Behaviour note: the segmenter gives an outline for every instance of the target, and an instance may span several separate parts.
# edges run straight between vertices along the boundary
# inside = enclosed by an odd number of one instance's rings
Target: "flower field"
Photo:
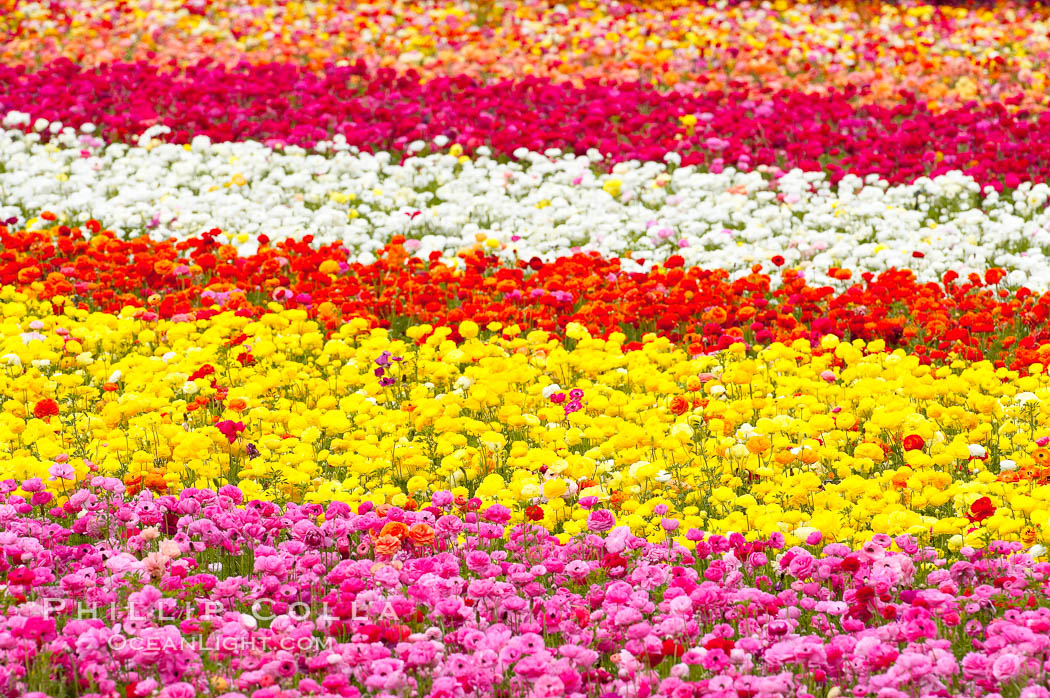
[[[253,0],[0,1],[0,696],[14,698],[407,698],[839,698],[1050,698],[1050,151],[1042,141],[1049,126],[1050,6],[1025,2],[791,2],[416,0],[265,2]]]

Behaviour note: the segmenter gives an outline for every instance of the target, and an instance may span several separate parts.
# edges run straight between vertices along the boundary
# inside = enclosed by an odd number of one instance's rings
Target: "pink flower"
[[[997,681],[1004,682],[1010,681],[1018,674],[1022,667],[1023,663],[1022,659],[1014,654],[1006,653],[995,659],[992,665],[991,671],[992,675]]]
[[[73,480],[75,477],[75,473],[72,467],[67,462],[55,462],[49,467],[48,471],[51,477],[48,479],[52,481],[60,479],[65,480]]]
[[[590,513],[587,520],[587,525],[589,530],[595,533],[602,533],[611,529],[615,526],[615,515],[607,509],[599,509]]]
[[[196,695],[196,691],[191,684],[184,682],[177,682],[164,687],[159,694],[159,698],[194,698]]]
[[[605,548],[608,553],[615,554],[623,552],[627,546],[627,539],[631,534],[629,526],[618,526],[611,531],[606,538],[605,543]]]
[[[565,686],[562,680],[555,676],[545,675],[539,677],[533,685],[533,689],[531,694],[532,698],[556,698],[565,695]]]

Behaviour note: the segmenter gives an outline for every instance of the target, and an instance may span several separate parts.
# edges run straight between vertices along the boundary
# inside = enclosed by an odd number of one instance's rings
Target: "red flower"
[[[541,521],[544,517],[544,513],[541,507],[537,505],[531,505],[525,509],[525,518],[531,521]]]
[[[56,401],[52,399],[43,399],[36,403],[33,410],[34,416],[39,419],[46,419],[59,414],[59,407]]]
[[[667,638],[663,640],[661,648],[663,655],[678,659],[685,653],[685,648],[681,643],[677,642],[670,638]]]
[[[209,364],[205,364],[189,376],[188,381],[192,382],[198,379],[211,375],[215,373],[215,368]]]
[[[986,271],[984,277],[985,283],[989,285],[996,285],[1006,276],[1006,272],[1002,269],[998,268],[993,268]]]
[[[776,255],[771,258],[771,261],[775,266],[779,267],[784,265],[786,261],[784,257],[780,255]]]
[[[981,497],[971,505],[967,518],[974,523],[978,523],[990,517],[995,513],[996,509],[989,497]]]
[[[913,434],[905,437],[903,441],[903,446],[905,451],[919,450],[924,449],[925,443],[922,437],[918,435]]]
[[[713,638],[704,644],[704,648],[711,652],[716,649],[720,649],[728,654],[735,646],[734,641],[724,638]]]

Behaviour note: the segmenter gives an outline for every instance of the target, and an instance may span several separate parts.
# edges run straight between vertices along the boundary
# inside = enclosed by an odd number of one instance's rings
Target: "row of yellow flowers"
[[[248,497],[301,502],[372,502],[408,508],[424,507],[435,491],[450,489],[468,509],[473,498],[507,505],[517,520],[529,517],[566,536],[586,531],[587,505],[610,509],[635,531],[662,540],[665,515],[682,520],[676,536],[691,529],[804,538],[812,528],[844,543],[869,539],[874,532],[946,536],[951,546],[982,543],[988,538],[1049,542],[1050,489],[1037,477],[1050,456],[1047,450],[1049,378],[1037,369],[1024,376],[983,363],[930,367],[899,350],[828,337],[815,349],[804,341],[759,348],[738,344],[719,354],[692,356],[665,339],[649,336],[640,351],[623,351],[624,336],[592,339],[582,327],[570,327],[564,343],[539,332],[465,322],[457,328],[463,342],[450,340],[451,328],[413,327],[402,340],[355,320],[328,337],[303,311],[277,309],[255,320],[226,312],[204,320],[172,323],[129,308],[118,316],[55,307],[6,288],[0,295],[0,395],[0,479],[40,477],[59,495],[94,475],[119,477],[131,488],[170,494],[183,488],[238,484]]]

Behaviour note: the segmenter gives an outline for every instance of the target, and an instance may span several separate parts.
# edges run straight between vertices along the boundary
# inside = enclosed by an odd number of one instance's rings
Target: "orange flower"
[[[384,525],[380,532],[380,537],[391,536],[400,539],[405,537],[410,531],[409,527],[403,523],[394,521],[390,521]]]
[[[724,308],[717,306],[710,309],[702,316],[704,322],[719,324],[724,323],[727,318],[727,314]]]
[[[401,542],[398,538],[391,535],[381,535],[375,543],[375,554],[382,557],[392,557],[401,550]]]
[[[244,399],[240,398],[233,398],[228,402],[228,406],[231,410],[239,412],[243,410],[247,407],[247,403]]]
[[[156,492],[164,492],[167,488],[167,483],[164,477],[163,473],[155,472],[147,475],[144,480],[144,486]]]
[[[670,411],[676,415],[681,415],[689,410],[689,401],[685,398],[679,395],[675,395],[670,402]]]
[[[142,478],[141,476],[132,476],[128,475],[125,479],[124,483],[126,487],[129,496],[133,496],[141,490]]]
[[[771,443],[767,437],[759,435],[751,436],[747,441],[746,446],[749,451],[754,454],[761,454],[769,450]]]
[[[407,534],[410,541],[417,545],[423,546],[432,544],[435,537],[434,529],[425,523],[419,523],[414,525],[409,529]]]

